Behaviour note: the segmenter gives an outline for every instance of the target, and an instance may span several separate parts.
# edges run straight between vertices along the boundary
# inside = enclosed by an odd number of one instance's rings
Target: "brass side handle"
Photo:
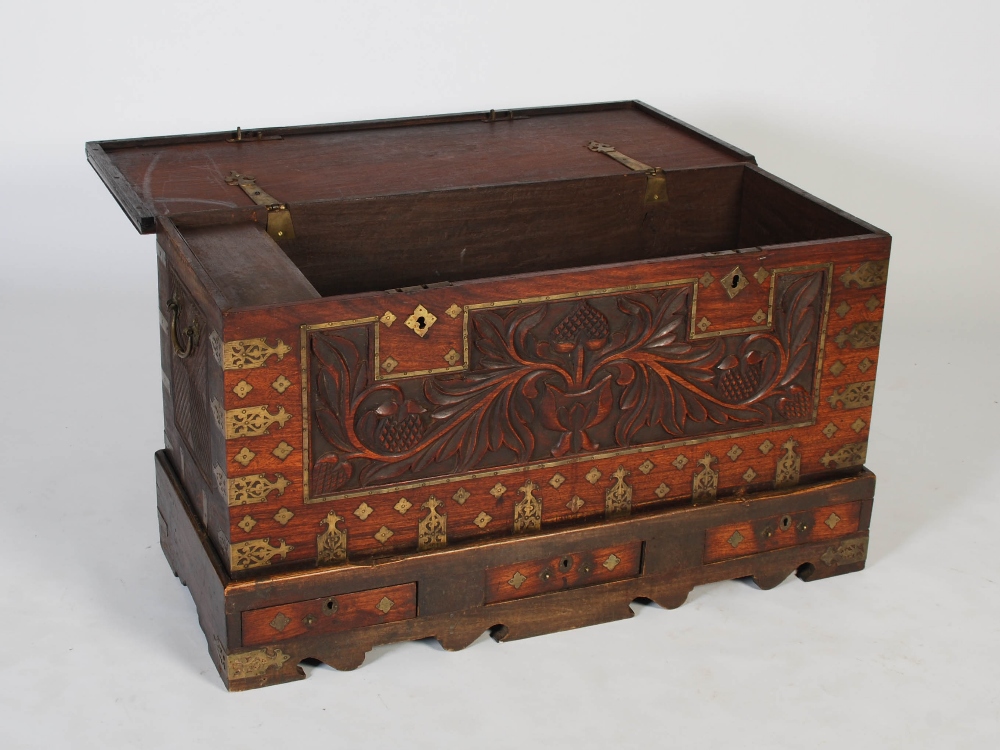
[[[176,299],[172,298],[167,303],[167,308],[172,312],[170,328],[172,347],[175,355],[182,359],[187,358],[193,351],[197,343],[197,323],[195,319],[179,333],[186,339],[183,345],[180,339],[178,329],[180,306]]]

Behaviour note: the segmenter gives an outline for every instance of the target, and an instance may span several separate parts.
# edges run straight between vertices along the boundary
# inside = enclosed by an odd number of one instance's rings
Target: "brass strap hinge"
[[[240,174],[233,170],[226,180],[227,184],[240,187],[256,204],[267,209],[267,224],[266,228],[269,235],[276,240],[291,240],[295,237],[290,213],[285,203],[280,202],[257,185],[253,176]]]
[[[603,154],[615,160],[633,171],[642,172],[647,175],[645,198],[645,203],[664,203],[667,199],[665,174],[662,169],[648,165],[619,152],[612,145],[591,141],[587,147],[592,151]]]

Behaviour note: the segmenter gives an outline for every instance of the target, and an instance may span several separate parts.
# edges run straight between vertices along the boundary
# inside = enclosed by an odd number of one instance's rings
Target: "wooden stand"
[[[190,589],[216,665],[229,690],[242,690],[305,678],[298,662],[312,657],[341,670],[355,669],[374,645],[434,637],[448,650],[462,650],[487,630],[500,642],[631,617],[630,602],[643,597],[669,609],[680,606],[695,585],[750,576],[761,589],[773,588],[794,571],[806,582],[864,568],[876,477],[864,468],[855,476],[696,506],[687,504],[590,527],[547,530],[530,535],[377,560],[367,564],[268,573],[265,567],[252,579],[231,580],[199,521],[164,451],[155,454],[161,545],[173,570]]]

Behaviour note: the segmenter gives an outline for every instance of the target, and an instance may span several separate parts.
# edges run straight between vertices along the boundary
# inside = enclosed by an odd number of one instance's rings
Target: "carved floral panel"
[[[448,475],[578,457],[672,441],[804,423],[815,419],[818,339],[826,299],[823,270],[777,275],[771,329],[695,340],[689,336],[693,289],[689,286],[469,310],[468,323],[468,367],[466,371],[390,381],[373,379],[374,345],[372,324],[312,331],[308,334],[310,494],[314,497]]]

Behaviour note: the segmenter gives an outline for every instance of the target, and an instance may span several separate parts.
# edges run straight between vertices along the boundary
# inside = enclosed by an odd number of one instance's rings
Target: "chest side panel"
[[[864,461],[880,332],[889,241],[877,239],[749,251],[471,284],[442,285],[237,314],[226,323],[227,454],[234,469],[229,481],[234,569],[310,559],[326,565],[354,557],[429,549],[476,538],[528,533],[547,526],[620,517],[643,507],[713,501],[721,495],[796,484],[810,478],[858,468]]]

